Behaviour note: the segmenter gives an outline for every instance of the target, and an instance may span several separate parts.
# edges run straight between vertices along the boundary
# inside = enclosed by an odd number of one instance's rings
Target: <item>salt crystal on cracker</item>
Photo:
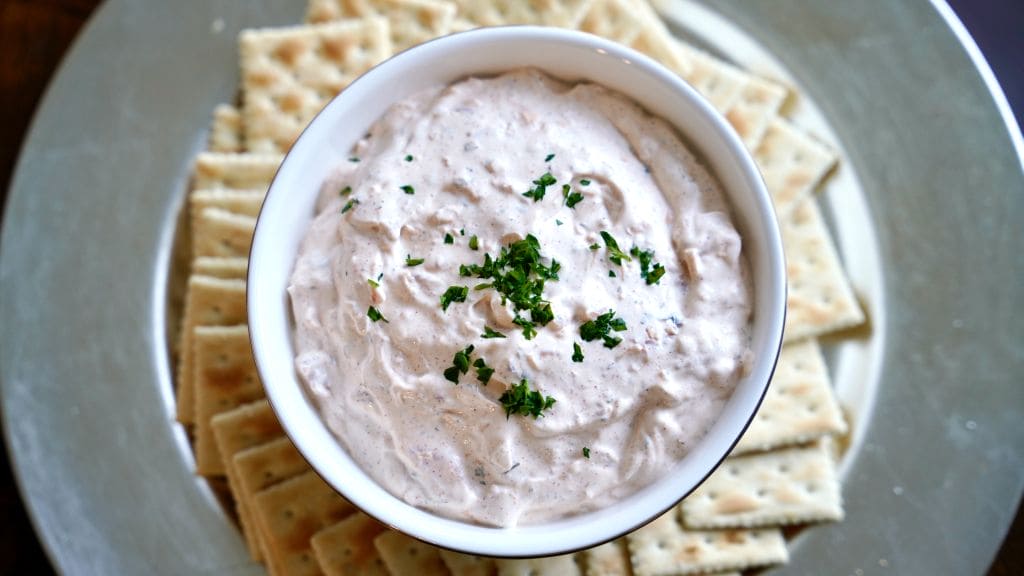
[[[842,520],[843,512],[839,483],[833,459],[822,443],[807,446],[729,458],[692,494],[682,502],[681,509],[686,526],[696,528],[726,528],[791,525],[812,522]]]
[[[831,149],[781,118],[774,118],[767,127],[763,137],[752,153],[775,205],[776,212],[780,219],[788,217],[796,206],[811,197],[814,189],[837,162],[837,155]]]
[[[828,435],[844,434],[848,428],[837,401],[819,345],[815,339],[808,339],[804,341],[788,344],[782,348],[774,374],[763,402],[750,426],[734,449],[732,455],[765,450],[804,443]]]
[[[176,382],[177,390],[176,416],[179,422],[186,424],[192,424],[195,418],[194,357],[192,333],[196,325],[234,325],[246,322],[245,285],[244,280],[231,278],[227,279],[197,274],[193,274],[188,281],[182,324],[182,337]]]
[[[202,475],[222,475],[226,474],[212,430],[212,420],[215,415],[229,411],[244,404],[263,398],[265,394],[259,379],[249,342],[248,327],[244,325],[232,326],[197,326],[193,333],[193,346],[195,366],[195,380],[196,462],[197,472]]]
[[[243,116],[247,150],[258,152],[286,152],[301,132],[326,103],[358,76],[392,54],[388,22],[385,18],[371,17],[305,26],[242,31],[239,38],[240,61],[243,90]]]
[[[743,530],[689,530],[682,527],[677,517],[678,512],[674,509],[627,536],[634,576],[666,576],[680,574],[696,574],[753,568],[782,563],[788,561],[788,554],[781,531],[777,529]]]
[[[387,530],[386,526],[361,512],[356,512],[335,524],[321,530],[312,536],[310,543],[320,568],[325,576],[348,576],[352,575],[375,576],[385,576],[390,574],[375,547],[373,541],[381,533]]]
[[[457,10],[455,3],[441,0],[310,0],[307,11],[307,21],[313,24],[351,18],[364,18],[374,16],[384,17],[388,19],[392,50],[397,52],[426,41],[450,33]]]
[[[842,268],[838,254],[817,204],[813,199],[806,199],[788,217],[780,222],[783,245],[786,258],[788,289],[784,341],[791,342],[804,338],[813,337],[860,324],[865,318]]]
[[[320,570],[310,543],[311,537],[317,532],[346,518],[355,512],[355,508],[328,485],[315,472],[308,472],[257,493],[253,500],[253,512],[266,547],[269,571],[276,576],[299,576],[320,574]]]
[[[206,152],[198,154],[194,162],[193,189],[223,188],[236,189],[268,189],[283,158],[281,154],[219,153]]]
[[[498,576],[578,576],[582,575],[577,554],[566,554],[565,555],[553,556],[540,558],[496,559],[498,571]]]
[[[435,575],[445,575],[449,573],[438,548],[395,531],[389,530],[376,537],[374,544],[388,570],[393,574],[407,574],[420,576]]]
[[[238,153],[243,151],[242,134],[242,124],[241,113],[235,106],[228,104],[220,104],[214,110],[208,142],[208,150],[212,152],[231,153]]]

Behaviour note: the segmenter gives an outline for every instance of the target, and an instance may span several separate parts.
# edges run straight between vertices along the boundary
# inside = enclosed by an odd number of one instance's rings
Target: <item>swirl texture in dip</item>
[[[752,294],[741,242],[717,183],[689,152],[673,129],[622,96],[592,84],[567,85],[531,69],[491,78],[468,80],[416,95],[393,106],[324,185],[315,219],[303,241],[289,288],[296,324],[296,369],[330,429],[364,470],[393,494],[411,504],[453,518],[495,526],[536,523],[615,503],[669,472],[710,427],[750,362],[749,336]],[[513,304],[492,288],[473,289],[489,280],[460,275],[460,265],[478,265],[529,234],[536,238],[545,267],[558,260],[558,278],[545,281],[542,295],[555,317],[527,340]],[[537,418],[506,413],[499,398],[520,381],[556,401]],[[494,371],[484,386],[472,367],[454,383],[444,376],[456,353],[468,347]],[[612,309],[627,329],[609,332],[619,343],[583,340],[580,327]],[[442,309],[441,297],[451,286],[468,287],[467,298]],[[616,257],[601,232],[614,239],[629,259]],[[547,173],[553,181],[539,200],[534,191]],[[646,278],[641,275],[640,253],[649,253]],[[656,263],[665,269],[656,282],[650,273]],[[488,327],[506,338],[482,338]],[[574,361],[574,344],[579,346],[583,361]]]

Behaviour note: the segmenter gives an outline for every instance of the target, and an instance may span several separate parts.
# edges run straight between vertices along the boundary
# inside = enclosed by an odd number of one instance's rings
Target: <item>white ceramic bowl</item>
[[[761,401],[777,360],[785,312],[785,282],[783,253],[772,204],[754,162],[733,130],[698,93],[656,62],[621,46],[584,33],[533,27],[506,27],[471,31],[432,41],[397,55],[363,75],[326,106],[296,142],[277,173],[260,215],[251,250],[248,277],[248,315],[253,352],[269,398],[288,435],[317,472],[343,495],[368,514],[412,536],[443,547],[488,556],[515,557],[551,555],[593,546],[639,527],[665,511],[698,486],[724,458],[746,428]],[[359,468],[325,426],[295,373],[290,305],[286,290],[300,243],[314,214],[314,201],[331,168],[348,159],[351,148],[390,105],[422,89],[474,75],[488,75],[530,65],[567,81],[593,81],[625,94],[675,126],[720,181],[732,205],[752,272],[755,298],[752,347],[757,357],[750,375],[742,380],[709,433],[669,475],[610,507],[551,522],[508,529],[485,527],[449,519],[412,507],[387,492]]]

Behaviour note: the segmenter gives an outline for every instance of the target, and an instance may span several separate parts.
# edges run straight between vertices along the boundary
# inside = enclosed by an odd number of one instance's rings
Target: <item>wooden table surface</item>
[[[0,195],[5,198],[19,150],[33,113],[55,69],[77,33],[101,0],[0,0]],[[1012,102],[1017,105],[1018,119],[1024,107],[1023,71],[1016,55],[1022,46],[1020,31],[1024,29],[1019,0],[958,0],[951,3],[974,33],[1001,80]],[[0,449],[0,539],[0,574],[52,575],[53,570],[37,539],[20,498],[3,445]],[[1024,574],[1024,519],[1019,509],[1016,520],[995,562],[989,572],[989,576],[1019,576]]]

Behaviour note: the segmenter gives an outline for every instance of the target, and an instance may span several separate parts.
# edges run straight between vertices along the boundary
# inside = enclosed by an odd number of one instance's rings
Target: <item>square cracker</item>
[[[428,575],[448,575],[448,570],[441,557],[439,549],[429,544],[425,543],[393,530],[388,530],[375,537],[374,544],[388,570],[393,574]]]
[[[506,558],[496,559],[498,571],[498,576],[578,576],[582,574],[576,553],[539,558],[522,558],[510,559]]]
[[[677,509],[673,509],[649,524],[627,535],[634,576],[665,576],[679,574],[697,574],[753,568],[783,563],[788,560],[788,554],[781,531],[777,529],[708,531],[684,529],[678,521]]]
[[[224,278],[193,274],[188,281],[182,326],[182,337],[177,375],[177,420],[185,424],[195,423],[194,355],[192,333],[196,325],[232,325],[246,323],[245,281],[240,279]]]
[[[350,18],[364,18],[374,16],[384,17],[388,20],[391,44],[393,51],[397,52],[426,41],[450,33],[457,10],[455,3],[441,0],[311,0],[307,9],[307,21],[311,23],[319,23]]]
[[[242,138],[242,123],[240,111],[235,106],[228,104],[218,104],[214,110],[208,141],[208,150],[212,152],[231,153],[238,153],[243,151]]]
[[[838,254],[816,202],[812,199],[806,199],[781,224],[781,233],[786,260],[788,288],[787,301],[787,314],[784,332],[784,341],[789,342],[820,335],[861,324],[865,318],[842,268]]]
[[[245,154],[205,152],[198,155],[195,160],[193,178],[193,189],[223,188],[236,189],[268,189],[283,158],[280,154]]]
[[[326,103],[358,76],[392,54],[387,20],[378,16],[305,26],[242,31],[239,38],[240,60],[243,91],[243,115],[247,149],[258,152],[285,152],[305,127]]]
[[[192,274],[198,276],[206,276],[224,279],[233,279],[246,280],[247,272],[248,259],[243,257],[224,258],[216,257],[201,257],[194,260],[192,264]]]
[[[780,110],[788,95],[787,89],[781,85],[753,75],[747,74],[737,98],[724,113],[726,118],[741,138],[749,150],[757,150],[770,126],[777,120]]]
[[[283,431],[267,400],[260,400],[217,415],[211,421],[211,425],[218,450],[223,458],[230,488],[233,495],[248,549],[253,560],[262,560],[262,547],[251,509],[251,497],[246,497],[236,468],[233,463],[234,455],[252,446],[261,445],[270,439],[280,437]]]
[[[189,195],[190,209],[193,213],[201,212],[207,208],[217,208],[233,213],[257,218],[266,195],[266,190],[255,189],[245,190],[219,188],[211,189],[196,189]]]
[[[833,458],[823,444],[817,443],[809,447],[801,447],[729,458],[692,494],[680,504],[685,526],[696,528],[726,528],[791,525],[810,522],[837,521],[844,517],[839,483]]]
[[[620,538],[583,551],[582,555],[584,559],[585,571],[586,576],[628,576],[631,572],[629,552],[625,538]]]
[[[349,576],[353,575],[376,576],[387,576],[389,573],[374,545],[374,539],[388,527],[362,512],[355,512],[347,518],[318,532],[312,536],[310,543],[320,568],[326,576]]]
[[[315,473],[311,471],[259,492],[252,501],[254,515],[265,545],[269,571],[276,576],[296,576],[321,574],[309,540],[315,533],[344,519],[355,512],[355,507],[337,493]]]
[[[256,218],[211,207],[192,214],[193,257],[248,257],[256,222]]]
[[[494,576],[497,571],[497,567],[493,558],[462,553],[444,549],[440,549],[442,559],[450,572],[454,576]]]
[[[805,443],[827,435],[844,434],[848,428],[835,396],[824,360],[817,339],[809,339],[789,344],[782,348],[774,374],[763,402],[752,423],[732,452],[733,456],[754,451],[762,451]]]
[[[573,28],[577,27],[591,0],[568,0],[556,2],[549,0],[493,0],[489,1],[471,0],[454,0],[458,7],[458,17],[479,26],[494,26],[520,24],[527,24]]]
[[[226,473],[212,429],[212,419],[216,415],[265,397],[264,389],[259,379],[249,342],[247,325],[233,326],[196,326],[193,335],[193,346],[195,365],[195,406],[196,434],[195,446],[197,473],[204,475],[222,475]]]
[[[754,150],[753,155],[775,204],[776,213],[781,220],[788,217],[796,206],[812,196],[813,190],[837,162],[837,155],[829,148],[781,118],[775,118],[768,125],[760,142]]]

